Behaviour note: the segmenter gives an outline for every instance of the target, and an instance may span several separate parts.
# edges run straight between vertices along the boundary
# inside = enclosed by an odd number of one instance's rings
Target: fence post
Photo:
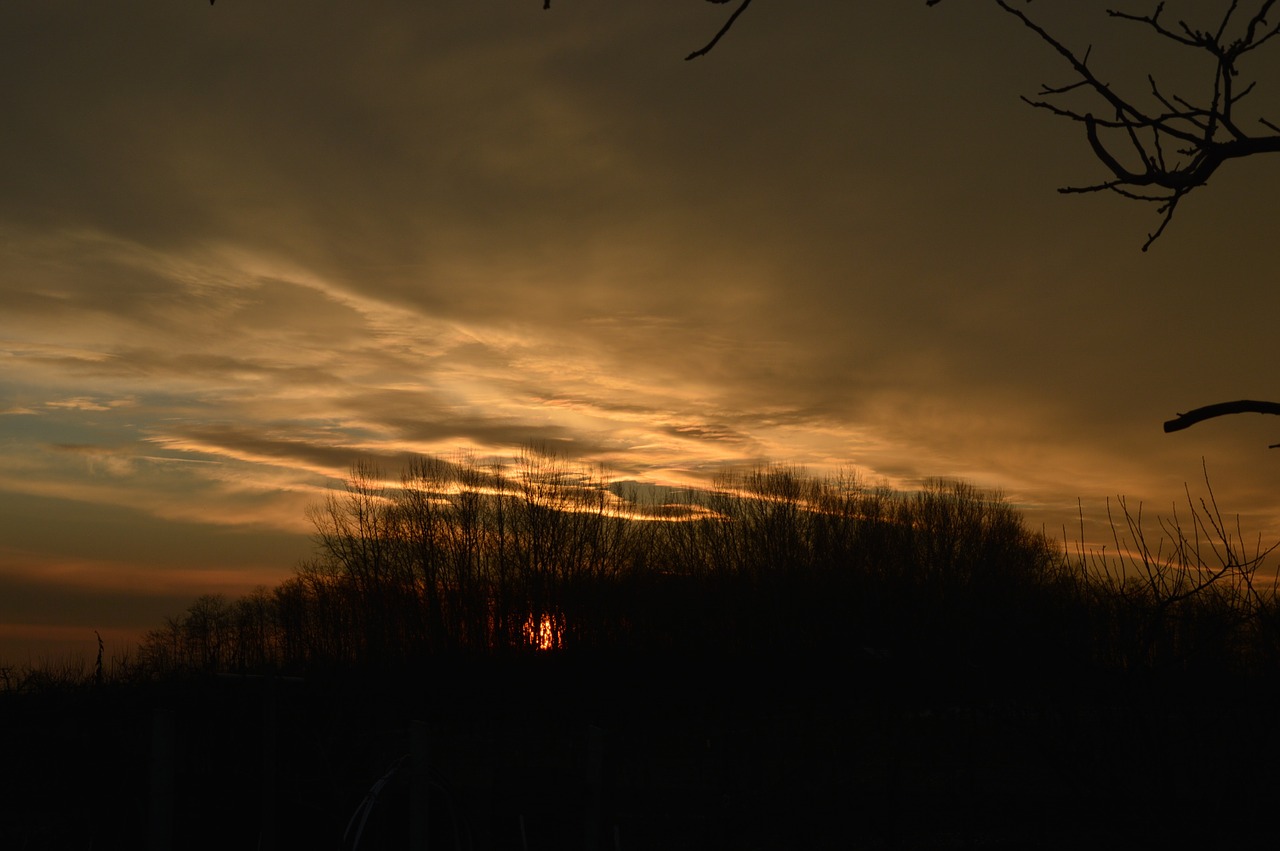
[[[166,709],[155,709],[152,716],[150,767],[149,847],[150,851],[171,851],[172,845],[175,764],[175,730],[172,712]]]
[[[584,851],[598,851],[602,821],[603,796],[602,791],[603,769],[603,749],[604,731],[599,726],[589,725],[588,733],[587,763],[585,769],[587,785],[587,801],[584,825]]]
[[[428,829],[429,825],[429,739],[427,723],[414,720],[411,724],[411,780],[410,789],[411,847],[412,851],[428,851],[429,845]]]
[[[259,851],[275,851],[277,835],[277,720],[278,678],[275,673],[270,673],[263,684],[262,727],[261,741],[262,746],[260,806],[260,826]]]

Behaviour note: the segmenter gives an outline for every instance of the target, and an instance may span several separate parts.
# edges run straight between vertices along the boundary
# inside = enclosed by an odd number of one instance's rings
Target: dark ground
[[[208,676],[163,682],[52,687],[37,694],[0,693],[3,787],[0,793],[0,849],[140,849],[150,837],[157,712],[172,722],[172,847],[179,850],[268,848],[273,823],[277,848],[333,849],[358,848],[409,848],[410,751],[415,720],[428,737],[430,847],[454,849],[1046,848],[1247,847],[1272,836],[1270,810],[1280,791],[1273,696],[1242,684],[1215,683],[1212,692],[1121,680],[1053,690],[929,675],[910,678],[881,661],[792,665],[684,659],[645,663],[525,656],[518,659],[436,662],[411,672],[312,672],[302,681]],[[382,779],[375,801],[361,824],[360,803]]]

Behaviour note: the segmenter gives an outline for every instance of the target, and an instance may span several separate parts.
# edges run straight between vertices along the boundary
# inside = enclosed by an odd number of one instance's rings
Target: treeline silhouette
[[[1152,530],[1122,500],[1107,552],[1064,546],[1029,528],[1011,504],[966,483],[935,481],[911,493],[777,465],[726,473],[707,489],[667,489],[613,482],[603,473],[530,451],[504,470],[463,459],[419,458],[397,477],[361,463],[341,490],[312,509],[316,551],[286,582],[232,599],[205,595],[152,631],[131,657],[60,669],[0,670],[0,723],[15,734],[0,784],[0,848],[139,848],[143,837],[171,827],[172,848],[407,848],[412,819],[427,813],[432,847],[513,848],[1138,847],[1187,842],[1203,847],[1257,847],[1272,837],[1266,809],[1280,792],[1277,677],[1280,611],[1261,545],[1250,549],[1209,498]],[[416,734],[426,734],[429,804],[413,804],[412,754]],[[1206,795],[1206,778],[1228,778]]]
[[[1280,611],[1273,583],[1256,581],[1268,549],[1249,553],[1210,503],[1192,512],[1190,529],[1166,522],[1164,543],[1154,545],[1127,507],[1110,556],[1063,546],[1027,528],[1015,507],[966,483],[935,481],[915,492],[898,492],[848,476],[815,477],[782,465],[725,473],[708,489],[642,491],[609,482],[603,471],[580,468],[529,450],[508,472],[463,459],[419,458],[393,482],[370,463],[356,465],[344,491],[312,509],[317,554],[283,584],[232,600],[206,595],[147,635],[133,668],[147,676],[196,671],[300,671],[337,665],[385,669],[432,658],[550,654],[581,658],[694,659],[751,666],[850,665],[990,687],[1061,683],[1063,677],[1195,671],[1215,675],[1264,671],[1280,659]]]

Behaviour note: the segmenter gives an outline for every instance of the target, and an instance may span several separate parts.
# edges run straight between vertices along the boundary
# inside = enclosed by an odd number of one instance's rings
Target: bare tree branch
[[[1165,422],[1163,428],[1166,433],[1182,430],[1204,420],[1221,416],[1242,413],[1254,413],[1280,415],[1280,403],[1250,400],[1239,400],[1231,402],[1218,403],[1194,409],[1184,413],[1179,413],[1176,418]]]
[[[738,18],[750,5],[753,0],[741,0],[739,5],[712,39],[700,49],[694,51],[685,57],[686,62],[708,54],[716,45],[730,30]],[[706,2],[718,5],[724,5],[732,0],[706,0]],[[551,6],[551,0],[544,0],[543,10],[548,10]],[[940,0],[928,0],[928,5],[933,5]]]
[[[709,42],[701,48],[689,54],[684,60],[688,61],[706,55],[732,27],[738,18],[751,4],[752,0],[743,0],[721,28]],[[708,3],[723,4],[730,0],[707,0]]]
[[[1238,59],[1280,33],[1280,22],[1268,22],[1268,15],[1279,0],[1263,0],[1243,26],[1233,25],[1240,14],[1241,0],[1231,0],[1214,30],[1200,30],[1181,20],[1171,27],[1162,22],[1163,1],[1148,15],[1109,10],[1110,17],[1144,25],[1157,35],[1183,47],[1205,52],[1214,60],[1211,92],[1207,104],[1162,91],[1153,74],[1147,77],[1151,95],[1161,112],[1149,113],[1133,99],[1117,92],[1090,69],[1088,50],[1081,57],[1007,0],[994,0],[999,7],[1022,22],[1069,63],[1078,79],[1061,86],[1042,85],[1041,100],[1024,99],[1029,105],[1082,124],[1092,152],[1113,178],[1089,185],[1062,187],[1060,193],[1111,191],[1129,199],[1155,203],[1162,221],[1142,246],[1144,251],[1163,233],[1184,196],[1205,184],[1221,165],[1230,160],[1280,150],[1280,127],[1261,116],[1256,121],[1272,133],[1252,136],[1241,128],[1234,114],[1235,106],[1255,87],[1252,81],[1237,91]],[[1109,118],[1055,102],[1051,99],[1078,90],[1090,91],[1100,102]],[[1232,30],[1243,30],[1233,39],[1227,34]],[[1137,167],[1126,166],[1123,160],[1137,161]]]

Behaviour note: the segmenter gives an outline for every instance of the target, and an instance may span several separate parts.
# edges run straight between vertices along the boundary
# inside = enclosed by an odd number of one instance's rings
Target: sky
[[[719,29],[731,7],[685,0],[637,3],[511,2],[130,2],[121,4],[7,3],[0,35],[0,443],[0,660],[23,662],[96,648],[95,630],[121,650],[204,593],[236,594],[284,580],[314,552],[306,513],[362,458],[393,472],[417,452],[509,459],[532,443],[633,481],[697,485],[732,467],[777,462],[913,489],[928,477],[960,478],[1000,492],[1055,538],[1083,511],[1091,523],[1122,495],[1149,518],[1206,495],[1205,469],[1220,507],[1251,537],[1280,540],[1280,418],[1228,416],[1167,436],[1160,424],[1182,410],[1239,398],[1280,399],[1275,375],[1275,161],[1232,162],[1185,203],[1149,253],[1139,250],[1158,220],[1152,208],[1110,195],[1064,196],[1056,188],[1105,178],[1078,128],[1018,100],[1072,78],[1062,59],[991,1],[756,2],[708,57],[682,61]],[[1136,25],[1112,20],[1094,0],[1045,0],[1026,7],[1116,84],[1145,95],[1148,70],[1193,97],[1210,78]],[[1256,114],[1280,121],[1280,52],[1246,63]]]

